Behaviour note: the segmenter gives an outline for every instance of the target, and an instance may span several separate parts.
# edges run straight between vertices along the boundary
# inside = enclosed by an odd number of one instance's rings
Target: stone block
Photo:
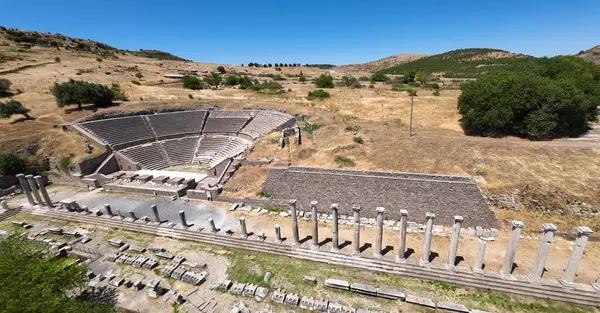
[[[350,290],[350,284],[346,281],[338,279],[330,278],[325,281],[325,287],[342,290],[346,290],[346,291]]]
[[[233,294],[241,295],[243,293],[244,289],[246,286],[246,284],[240,283],[234,283],[230,289],[229,291]]]
[[[329,301],[322,299],[324,300],[314,300],[314,311],[325,313],[326,311],[327,313]]]
[[[478,236],[482,236],[483,234],[483,228],[480,226],[476,226],[475,229],[475,235]]]
[[[298,306],[299,300],[299,299],[298,295],[289,293],[291,294],[287,294],[284,301],[285,304],[293,306]]]
[[[436,305],[435,302],[428,298],[421,297],[410,295],[406,295],[406,297],[405,301],[408,303],[419,305],[436,309]]]
[[[245,286],[243,290],[242,295],[248,297],[254,297],[256,290],[258,286],[251,284],[249,284]]]
[[[306,310],[310,310],[310,311],[314,310],[314,299],[311,297],[304,297],[300,300],[299,307]]]
[[[490,231],[490,236],[493,237],[497,237],[498,235],[498,230],[495,228],[491,228]]]
[[[377,296],[377,289],[374,287],[370,285],[358,283],[354,283],[350,285],[350,291],[361,294],[373,296]]]
[[[283,304],[285,300],[286,296],[286,294],[285,292],[278,289],[279,290],[274,291],[272,297],[271,296],[272,301],[278,303]]]
[[[329,303],[327,313],[342,313],[342,305],[337,303]]]
[[[261,287],[257,287],[254,295],[256,300],[258,301],[262,301],[268,295],[269,291],[267,288]]]
[[[443,302],[443,301],[437,303],[437,309],[442,311],[453,312],[464,313],[468,313],[470,312],[468,308],[462,304],[453,303],[449,302]]]
[[[383,298],[395,300],[400,300],[404,301],[406,297],[405,293],[399,290],[391,288],[387,288],[383,287],[385,288],[377,288],[377,296]]]
[[[474,236],[476,233],[476,232],[475,228],[471,227],[468,227],[467,230],[468,235]]]
[[[342,313],[356,313],[356,309],[352,307],[348,306],[342,306]]]

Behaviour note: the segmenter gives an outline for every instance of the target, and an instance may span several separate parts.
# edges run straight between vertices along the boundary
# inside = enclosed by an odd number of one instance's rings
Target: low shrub
[[[358,136],[357,137],[353,137],[353,142],[360,144],[364,144],[364,139],[363,141],[362,137]]]
[[[183,78],[182,80],[183,88],[188,89],[197,90],[204,89],[204,86],[201,80],[198,77],[189,75],[184,77]]]
[[[354,167],[356,164],[354,160],[350,158],[343,156],[339,156],[339,155],[334,158],[334,162],[340,167]]]
[[[370,88],[375,88],[373,84],[371,84],[367,87]]]
[[[329,75],[323,74],[322,73],[319,77],[314,80],[314,84],[319,88],[334,88],[334,86],[333,77]]]
[[[360,130],[360,126],[354,125],[355,126],[348,125],[350,126],[346,126],[344,130],[347,132],[355,132],[355,133],[359,131]]]
[[[310,91],[308,94],[307,99],[309,100],[313,100],[317,99],[322,100],[330,97],[330,94],[322,89],[317,89],[319,90]]]
[[[139,81],[135,80],[133,80],[130,82],[136,85],[141,85]]]
[[[274,81],[266,81],[268,82],[256,83],[255,83],[247,87],[247,89],[254,91],[265,93],[276,93],[281,92],[281,91],[283,87],[278,83]]]
[[[97,57],[96,60],[98,62],[103,62],[103,59],[99,57]]]
[[[191,99],[193,99],[194,98],[192,94],[188,94],[188,98]]]
[[[440,96],[440,91],[438,90],[434,90],[433,95],[434,96]]]

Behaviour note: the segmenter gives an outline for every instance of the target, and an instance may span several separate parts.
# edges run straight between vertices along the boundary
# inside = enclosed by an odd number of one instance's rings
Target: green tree
[[[248,67],[253,67],[254,65],[253,61],[252,63],[251,61],[249,64],[248,62]]]
[[[104,313],[115,312],[116,293],[107,293],[108,297],[97,297],[98,292],[87,290],[86,266],[82,264],[76,264],[66,267],[64,261],[59,258],[55,258],[45,245],[36,241],[29,240],[23,236],[15,235],[0,239],[0,282],[3,286],[0,290],[0,304],[2,304],[2,312],[9,313],[34,312],[39,313]]]
[[[116,101],[128,101],[128,97],[127,96],[122,90],[119,84],[113,83],[111,87],[112,99]]]
[[[212,86],[213,87],[217,90],[222,81],[222,77],[218,74],[214,73],[210,73],[210,74],[204,77],[204,81],[208,86]]]
[[[415,80],[419,82],[422,86],[423,85],[428,82],[428,75],[426,72],[422,71],[419,71],[415,73]]]
[[[77,108],[81,109],[82,104],[87,103],[91,103],[97,106],[106,106],[112,104],[112,92],[108,87],[100,84],[89,83],[84,81],[76,81],[71,78],[68,82],[60,83],[55,83],[51,90],[56,99],[57,106],[60,107],[77,104]]]
[[[11,96],[14,94],[10,91],[11,82],[8,79],[0,78],[0,97],[4,97]]]
[[[27,160],[23,158],[18,155],[11,153],[0,153],[0,174],[7,175],[14,175],[19,173],[23,171],[27,164]]]
[[[225,82],[224,84],[228,86],[235,86],[239,84],[239,80],[240,80],[238,76],[234,75],[230,75],[226,77]]]
[[[182,82],[183,88],[188,89],[197,90],[204,89],[201,81],[198,77],[189,75],[183,77]]]
[[[268,67],[272,67],[272,64],[270,63],[269,62]]]
[[[374,73],[371,77],[371,81],[374,82],[385,82],[389,80],[389,77],[388,77],[382,73],[378,72],[376,73]]]
[[[299,82],[304,83],[305,83],[307,79],[306,78],[302,73],[300,73],[299,80]]]
[[[246,89],[252,85],[253,83],[251,79],[246,75],[243,75],[238,78],[238,84],[240,89]]]
[[[588,122],[595,121],[598,115],[596,108],[600,100],[600,73],[598,67],[575,57],[539,58],[511,71],[497,71],[484,75],[474,82],[463,85],[457,106],[462,117],[462,126],[468,134],[494,136],[514,135],[534,139],[547,139],[559,137],[579,135],[587,129]]]
[[[0,118],[6,119],[11,117],[12,115],[17,114],[21,114],[25,117],[24,118],[28,120],[33,118],[28,114],[30,111],[30,109],[26,108],[23,104],[18,101],[12,99],[5,103],[0,102]]]
[[[329,75],[323,74],[322,74],[317,78],[315,79],[314,84],[319,88],[334,88],[334,86],[333,77]]]

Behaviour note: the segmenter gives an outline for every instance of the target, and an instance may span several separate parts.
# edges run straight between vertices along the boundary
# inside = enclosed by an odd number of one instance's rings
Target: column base
[[[475,275],[483,275],[483,269],[475,268],[472,269],[472,270]]]
[[[447,264],[445,264],[445,266],[446,270],[451,271],[455,271],[456,267],[455,265]]]
[[[340,249],[336,247],[333,247],[329,250],[332,252],[339,252],[340,250]]]
[[[514,281],[517,280],[512,274],[508,274],[504,273],[501,269],[499,272],[501,277],[501,279]]]
[[[419,263],[419,265],[423,267],[431,265],[430,264],[430,262],[428,261],[420,260]]]
[[[352,256],[361,257],[362,255],[360,251],[358,251],[354,250],[356,251],[352,251]]]
[[[300,243],[298,242],[294,242],[290,245],[293,247],[299,247],[300,245]]]
[[[541,277],[539,278],[535,276],[534,276],[531,274],[527,274],[527,278],[529,279],[532,284],[541,284]]]
[[[569,282],[564,280],[565,279],[560,279],[559,281],[563,287],[569,288],[573,288],[574,284],[573,282]]]
[[[379,253],[378,255],[378,253],[374,253],[373,256],[375,258],[380,259],[384,256],[383,255]]]
[[[247,239],[248,237],[248,235],[240,235],[239,237],[242,239]]]
[[[593,283],[592,286],[596,291],[600,291],[600,285],[597,284],[599,283]]]
[[[402,263],[402,264],[406,263],[407,259],[405,258],[399,257],[401,256],[396,256],[396,263]]]
[[[279,244],[283,243],[283,240],[279,239],[275,239],[274,242],[274,243],[278,243]]]
[[[316,251],[318,251],[320,247],[320,245],[316,244],[318,245],[313,244],[312,246],[311,244],[311,250]]]

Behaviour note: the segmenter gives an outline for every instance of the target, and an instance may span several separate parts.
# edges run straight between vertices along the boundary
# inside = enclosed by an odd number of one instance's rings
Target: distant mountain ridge
[[[118,54],[128,53],[143,57],[165,60],[190,61],[168,53],[157,50],[144,50],[134,51],[122,50],[106,44],[87,39],[74,38],[59,34],[43,33],[35,31],[26,31],[0,26],[0,40],[6,40],[14,42],[26,48],[33,46],[52,47],[59,49],[63,49],[97,54],[106,57],[116,56]]]
[[[413,61],[426,56],[427,55],[421,54],[400,54],[377,60],[373,61],[359,64],[355,64],[343,65],[335,67],[334,70],[345,71],[359,71],[374,72],[388,68],[394,66]]]
[[[590,49],[580,52],[577,56],[581,57],[585,60],[589,62],[591,62],[595,64],[600,65],[600,45],[599,45]]]
[[[504,50],[485,48],[470,48],[449,51],[441,54],[428,56],[409,62],[384,69],[378,72],[385,74],[402,74],[408,71],[416,71],[421,70],[430,73],[440,73],[449,78],[474,78],[489,71],[489,67],[501,67],[510,65],[530,57],[525,55],[512,53]]]

